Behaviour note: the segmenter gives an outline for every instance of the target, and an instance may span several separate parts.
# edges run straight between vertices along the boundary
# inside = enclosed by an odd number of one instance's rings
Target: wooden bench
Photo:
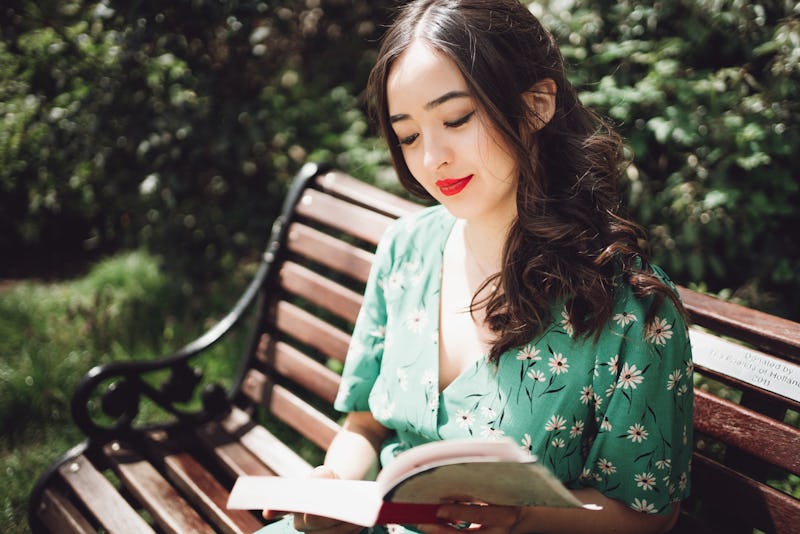
[[[295,450],[314,444],[317,462],[338,429],[338,415],[330,408],[340,379],[336,369],[345,358],[351,326],[358,312],[375,245],[389,222],[420,207],[337,172],[327,172],[308,164],[293,183],[256,275],[231,312],[202,337],[164,360],[115,363],[90,370],[77,389],[72,402],[73,417],[87,439],[65,454],[41,477],[30,496],[29,519],[33,532],[202,532],[249,533],[264,524],[257,513],[225,510],[228,493],[237,474],[305,474],[311,467]],[[799,532],[798,478],[794,478],[794,497],[766,483],[800,475],[800,430],[796,429],[800,395],[800,325],[681,288],[682,296],[697,326],[693,330],[697,373],[710,380],[697,388],[695,415],[696,440],[692,475],[693,497],[686,503],[676,532]],[[229,391],[209,383],[194,363],[207,349],[238,324],[253,326],[249,346],[242,358],[241,375]],[[151,422],[158,413],[166,414],[161,421]],[[786,425],[787,410],[795,423]]]

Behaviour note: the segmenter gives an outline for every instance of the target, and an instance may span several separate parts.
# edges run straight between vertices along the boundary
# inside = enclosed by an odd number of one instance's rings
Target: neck
[[[463,220],[462,229],[466,247],[474,257],[485,277],[500,272],[502,265],[504,248],[512,221],[496,221],[488,222],[473,220]]]

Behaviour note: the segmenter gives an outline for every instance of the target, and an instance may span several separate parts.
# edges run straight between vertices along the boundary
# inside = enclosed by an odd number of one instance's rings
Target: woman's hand
[[[513,531],[522,514],[522,508],[510,506],[497,506],[478,503],[448,503],[440,506],[436,516],[441,520],[441,524],[418,525],[419,529],[428,534],[441,534],[467,530],[479,530],[483,534],[505,534]]]
[[[363,527],[342,522],[334,519],[308,514],[294,514],[294,528],[299,531],[304,532],[313,532],[317,534],[349,534],[357,532]],[[335,472],[330,468],[326,466],[318,466],[311,472],[310,476],[314,478],[325,478],[334,479],[339,478]],[[266,519],[271,520],[285,515],[284,511],[264,510],[261,515]]]

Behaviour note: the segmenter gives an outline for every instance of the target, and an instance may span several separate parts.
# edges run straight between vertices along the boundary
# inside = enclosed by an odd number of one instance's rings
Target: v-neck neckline
[[[449,228],[445,225],[442,240],[440,244],[438,257],[439,263],[437,270],[438,274],[437,281],[438,282],[437,291],[436,333],[437,341],[434,346],[435,350],[436,388],[440,397],[444,394],[466,374],[473,370],[486,361],[486,354],[483,354],[461,370],[443,387],[440,386],[441,369],[441,357],[442,345],[441,341],[442,311],[442,293],[444,274],[444,255],[447,244],[451,238],[459,220],[447,211],[446,208],[442,208],[450,219],[449,223]]]

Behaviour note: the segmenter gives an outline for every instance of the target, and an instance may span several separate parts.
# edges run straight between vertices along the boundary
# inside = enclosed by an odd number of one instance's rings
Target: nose
[[[444,166],[452,162],[453,152],[450,146],[441,136],[428,134],[430,135],[423,136],[424,146],[423,164],[428,171],[434,173]]]

